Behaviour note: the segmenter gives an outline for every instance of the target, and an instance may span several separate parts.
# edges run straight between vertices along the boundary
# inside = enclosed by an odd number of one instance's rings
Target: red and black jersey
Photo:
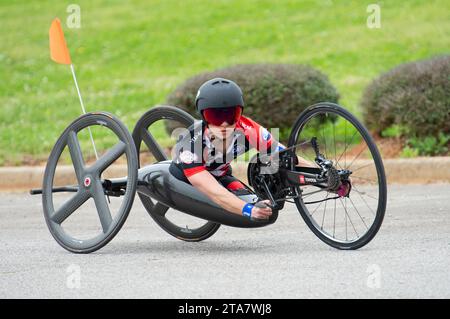
[[[216,149],[212,143],[207,125],[204,121],[197,121],[186,130],[188,131],[181,135],[176,144],[173,161],[176,166],[183,171],[184,175],[188,177],[202,171],[206,170],[216,177],[224,176],[227,172],[232,161],[238,156],[248,151],[249,149],[254,148],[259,152],[269,154],[273,151],[279,151],[285,147],[274,139],[268,130],[249,118],[241,116],[231,137],[232,141],[224,154]]]

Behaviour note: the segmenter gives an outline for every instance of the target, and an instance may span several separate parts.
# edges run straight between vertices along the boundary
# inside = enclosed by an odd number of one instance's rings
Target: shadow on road
[[[111,243],[106,247],[91,254],[100,255],[142,254],[156,253],[167,254],[178,254],[182,256],[199,254],[203,255],[207,254],[212,256],[217,255],[231,254],[235,255],[244,252],[247,254],[256,255],[265,254],[269,252],[273,253],[279,250],[279,246],[275,243],[266,243],[259,241],[251,243],[245,240],[231,240],[227,241],[222,241],[199,242],[165,241],[149,241],[121,242]]]

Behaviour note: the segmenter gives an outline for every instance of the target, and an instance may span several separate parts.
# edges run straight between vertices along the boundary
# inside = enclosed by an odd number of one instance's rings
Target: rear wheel
[[[136,190],[138,167],[136,151],[134,147],[132,138],[128,130],[117,118],[107,113],[89,113],[80,117],[70,124],[58,139],[49,157],[44,174],[42,197],[44,214],[47,225],[53,237],[63,248],[76,253],[90,253],[101,248],[114,238],[124,223],[132,206]],[[113,199],[107,196],[105,189],[105,178],[125,176],[125,183],[119,197]],[[91,133],[95,136],[102,136],[105,142],[97,141],[98,159],[90,160],[86,148],[93,148],[88,137]],[[58,183],[69,178],[74,185],[58,187]],[[125,163],[126,171],[114,169],[117,162]],[[60,174],[68,169],[73,171],[72,177],[68,174]],[[70,166],[62,165],[65,160],[73,162]],[[54,193],[59,187],[63,192]]]
[[[295,202],[301,215],[310,229],[323,241],[333,247],[340,249],[358,249],[371,241],[379,230],[385,214],[387,191],[385,174],[381,156],[372,138],[364,126],[350,113],[338,105],[330,103],[319,103],[304,111],[296,121],[289,139],[288,147],[299,145],[293,149],[295,154],[319,168],[316,159],[318,154],[310,141],[314,139],[317,143],[318,152],[332,162],[333,179],[337,173],[351,172],[347,181],[340,181],[344,186],[338,190],[331,187],[301,186],[293,187],[292,192],[296,197]]]
[[[143,164],[148,165],[152,163],[171,159],[170,152],[168,148],[176,142],[177,133],[180,133],[194,123],[195,119],[188,113],[176,107],[170,106],[158,106],[151,109],[142,116],[137,123],[132,134],[138,155],[140,168]],[[179,239],[186,241],[201,241],[206,239],[213,235],[219,229],[220,224],[196,218],[172,209],[160,202],[155,202],[149,197],[138,192],[141,201],[149,214],[161,228],[171,235]],[[158,140],[162,141],[164,145],[156,141],[155,135],[159,133]],[[154,129],[159,126],[159,131]]]

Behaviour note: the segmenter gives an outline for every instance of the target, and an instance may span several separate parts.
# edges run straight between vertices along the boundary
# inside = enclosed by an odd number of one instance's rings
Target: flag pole
[[[73,64],[70,64],[70,68],[73,76],[74,81],[78,95],[81,106],[84,115],[86,112],[82,98],[77,81]],[[95,144],[90,127],[88,127],[88,129],[90,137],[93,147],[96,159],[98,160],[98,155]]]
[[[76,77],[75,72],[70,56],[64,36],[60,20],[56,17],[52,22],[51,26],[49,30],[49,36],[50,56],[52,60],[56,62],[61,64],[70,65],[70,67],[75,84],[81,106],[84,115],[86,112]],[[90,127],[88,127],[90,137],[93,147],[96,159],[98,160],[98,155]]]

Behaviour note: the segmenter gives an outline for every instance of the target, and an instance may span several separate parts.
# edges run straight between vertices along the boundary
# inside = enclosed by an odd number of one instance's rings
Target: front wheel
[[[386,180],[382,159],[374,142],[366,128],[349,112],[341,106],[331,103],[319,103],[305,110],[297,119],[289,138],[288,147],[294,146],[293,152],[304,160],[302,165],[309,163],[330,176],[328,185],[309,185],[292,187],[292,193],[296,196],[295,201],[298,210],[308,226],[316,236],[329,245],[339,249],[358,249],[371,241],[379,230],[385,214],[387,193]],[[322,159],[326,159],[327,167],[323,166],[323,161],[317,160],[318,156]]]

